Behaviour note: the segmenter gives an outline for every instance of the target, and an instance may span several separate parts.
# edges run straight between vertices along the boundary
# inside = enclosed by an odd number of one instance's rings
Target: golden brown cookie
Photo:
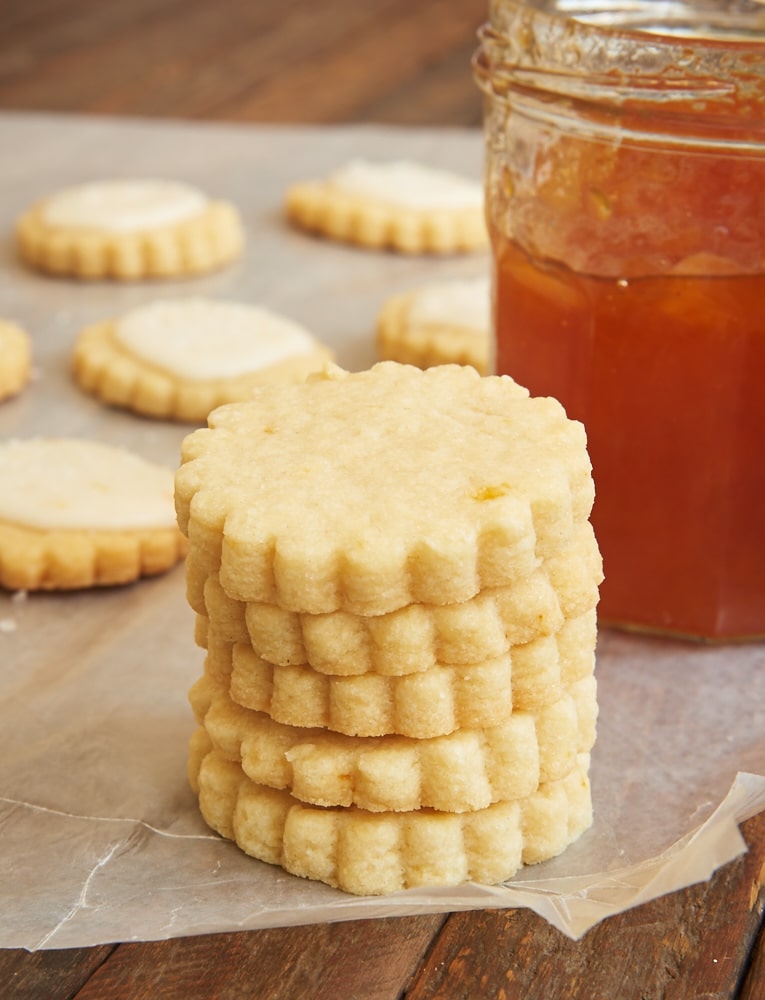
[[[506,719],[513,710],[510,655],[506,654],[480,664],[456,667],[442,666],[398,677],[388,677],[374,673],[346,676],[327,676],[304,666],[274,666],[256,655],[248,644],[214,643],[208,651],[207,660],[211,672],[217,676],[226,673],[230,662],[232,696],[238,703],[267,713],[277,721],[296,726],[320,727],[355,736],[377,736],[392,732],[422,739],[447,733],[456,729],[496,724]]]
[[[414,365],[423,368],[450,363],[471,365],[484,375],[489,373],[490,323],[490,292],[488,278],[481,277],[476,279],[444,281],[424,286],[392,297],[385,302],[376,322],[376,347],[379,358]]]
[[[481,378],[473,368],[447,365],[425,370],[383,361],[367,371],[352,374],[331,368],[298,385],[268,385],[256,389],[252,401],[221,407],[208,417],[210,426],[186,437],[175,485],[179,527],[189,538],[196,562],[208,576],[218,573],[225,593],[236,600],[277,605],[291,611],[319,614],[341,610],[362,615],[383,615],[413,603],[447,605],[469,600],[484,589],[515,584],[570,543],[577,524],[588,518],[594,494],[584,431],[552,398],[533,398],[506,376]]]
[[[228,599],[216,576],[207,577],[192,556],[187,568],[187,596],[192,607],[215,624],[215,628],[235,641],[250,642],[255,650],[266,659],[280,665],[307,664],[320,672],[339,675],[372,672],[393,676],[418,672],[440,663],[454,664],[479,662],[505,653],[510,645],[528,641],[540,634],[550,634],[560,627],[564,617],[559,599],[543,567],[538,568],[512,586],[486,589],[467,601],[452,605],[410,604],[384,615],[363,616],[341,611],[315,615],[287,611],[274,605]],[[205,634],[205,624],[199,624],[200,638]]]
[[[88,280],[104,279],[137,280],[149,278],[177,278],[216,270],[240,256],[244,245],[244,233],[237,209],[229,202],[212,200],[199,189],[183,183],[153,179],[114,179],[86,183],[54,193],[29,208],[17,222],[16,230],[19,254],[29,266],[48,273]]]
[[[476,664],[455,666],[438,665],[427,670],[398,676],[388,676],[372,673],[337,676],[321,674],[305,666],[275,666],[257,655],[247,643],[229,643],[209,632],[205,671],[228,687],[235,703],[264,712],[278,721],[294,726],[321,727],[356,736],[377,736],[392,732],[425,739],[458,729],[499,724],[515,710],[535,710],[558,701],[572,684],[591,676],[594,669],[594,640],[590,638],[590,630],[581,628],[582,619],[574,619],[556,636],[545,636],[530,643],[513,647],[502,656]],[[576,630],[583,634],[584,644],[572,651],[571,634]]]
[[[448,254],[484,249],[488,244],[483,205],[483,191],[480,183],[450,172],[407,161],[375,163],[364,160],[354,160],[323,179],[298,183],[289,188],[286,197],[286,212],[289,219],[297,226],[327,238],[368,248],[379,248],[414,254]]]
[[[294,726],[318,727],[353,736],[373,737],[393,733],[421,739],[447,734],[457,729],[496,725],[508,718],[515,709],[538,710],[559,701],[568,687],[561,682],[562,668],[555,638],[547,637],[492,660],[468,666],[438,666],[425,671],[397,677],[369,674],[336,677],[320,674],[305,666],[277,667],[256,656],[248,644],[214,643],[206,658],[206,669],[217,678],[229,677],[231,698],[241,705],[266,713],[277,721]]]
[[[535,713],[516,711],[498,725],[462,730],[424,740],[392,735],[376,738],[354,737],[314,728],[301,728],[276,722],[265,713],[249,710],[233,702],[224,684],[205,673],[192,688],[189,696],[197,719],[216,750],[229,760],[241,762],[245,773],[256,783],[289,790],[299,801],[324,806],[353,805],[372,811],[404,811],[426,807],[459,812],[483,808],[496,801],[523,797],[534,792],[540,783],[562,778],[572,770],[578,753],[589,752],[594,742],[597,713],[595,678]]]
[[[424,809],[401,812],[371,812],[354,807],[331,808],[302,804],[286,791],[276,790],[250,781],[239,764],[212,750],[202,729],[193,742],[188,771],[206,824],[254,857],[306,878],[318,880],[356,894],[379,895],[419,886],[457,885],[470,881],[493,884],[512,878],[523,864],[536,863],[559,854],[591,825],[592,815],[587,755],[582,755],[570,773],[560,780],[543,784],[528,797],[494,803],[484,809],[461,813]]]
[[[221,404],[250,398],[254,386],[267,382],[299,381],[331,360],[333,353],[299,324],[255,305],[198,298],[179,300],[160,300],[135,308],[118,319],[94,324],[82,330],[76,341],[73,357],[74,376],[82,388],[109,404],[123,407],[153,418],[203,423],[211,410]]]
[[[0,401],[16,394],[22,389],[29,379],[31,371],[31,345],[29,336],[23,329],[13,322],[0,319]]]
[[[226,595],[216,576],[206,576],[192,554],[187,561],[187,599],[200,618],[197,628],[198,644],[205,646],[209,618],[219,638],[232,642],[249,642],[257,654],[272,663],[284,666],[305,664],[322,673],[344,675],[372,672],[393,676],[417,672],[441,664],[473,664],[505,654],[510,647],[528,643],[542,636],[556,634],[566,623],[595,608],[603,576],[601,558],[589,521],[577,525],[567,549],[512,586],[481,591],[476,597],[457,605],[409,605],[383,616],[358,616],[344,611],[317,615],[290,612],[273,605],[235,601]],[[594,613],[591,618],[594,637]]]
[[[173,519],[173,472],[122,449],[88,440],[39,438],[0,444],[0,586],[16,590],[58,590],[126,583],[165,571],[181,559],[187,546]]]
[[[256,857],[351,892],[377,894],[420,885],[456,885],[468,880],[494,882],[511,877],[520,865],[555,856],[588,827],[593,817],[587,772],[598,719],[595,675],[595,609],[603,567],[589,519],[594,490],[583,430],[552,399],[534,399],[507,377],[481,377],[472,366],[443,365],[425,370],[387,361],[355,375],[330,367],[297,385],[265,385],[254,390],[252,401],[221,407],[208,416],[209,427],[186,437],[176,481],[177,522],[188,536],[187,595],[196,616],[196,640],[207,648],[205,674],[189,693],[200,727],[190,746],[189,775],[207,823]]]

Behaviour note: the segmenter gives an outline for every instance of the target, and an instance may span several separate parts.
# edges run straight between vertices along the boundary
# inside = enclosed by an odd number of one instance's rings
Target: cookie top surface
[[[456,209],[480,207],[483,203],[483,190],[480,184],[454,173],[403,160],[384,163],[375,163],[364,160],[354,160],[330,175],[328,179],[329,186],[345,193],[392,205],[415,209]]]
[[[13,440],[0,445],[0,519],[17,525],[44,530],[131,530],[173,527],[173,471],[147,461],[124,449],[91,441],[68,438],[37,438],[26,440]]]
[[[128,180],[114,179],[87,183],[62,190],[44,200],[41,211],[43,220],[48,226],[59,228],[93,229],[116,234],[159,228],[180,223],[202,212],[208,204],[207,196],[196,188],[179,182],[149,179]]]
[[[487,334],[490,327],[490,296],[489,281],[487,277],[436,283],[423,286],[412,292],[407,318],[410,325],[440,325],[454,326]]]
[[[567,418],[560,404],[550,398],[533,398],[507,376],[482,378],[471,367],[443,366],[425,371],[384,361],[359,374],[330,369],[300,385],[259,388],[251,402],[221,407],[209,416],[210,427],[188,436],[182,448],[183,464],[176,477],[176,502],[180,527],[191,539],[198,530],[222,533],[221,582],[230,596],[316,613],[342,608],[379,615],[414,600],[441,604],[469,599],[483,587],[507,584],[517,576],[516,556],[540,548],[553,551],[565,544],[573,527],[576,492],[592,483],[583,427]]]
[[[192,380],[235,377],[245,372],[264,369],[293,357],[311,353],[318,346],[311,334],[297,323],[258,306],[198,298],[179,300],[159,300],[132,310],[115,322],[114,334],[121,345],[142,359],[177,376]]]

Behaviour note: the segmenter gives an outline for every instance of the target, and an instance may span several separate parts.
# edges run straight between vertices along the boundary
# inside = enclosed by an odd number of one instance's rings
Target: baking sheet
[[[380,899],[352,897],[248,858],[204,826],[185,778],[186,745],[194,726],[185,693],[202,671],[203,653],[193,643],[193,614],[186,603],[182,566],[160,578],[106,591],[51,595],[0,594],[0,867],[0,947],[54,948],[321,921],[486,907],[529,906],[573,938],[612,913],[704,878],[745,849],[737,823],[765,807],[765,646],[707,647],[603,631],[598,646],[600,722],[592,769],[595,826],[560,858],[524,870],[508,886],[411,891]],[[339,363],[354,371],[375,361],[372,335],[376,315],[387,297],[431,280],[485,274],[487,255],[431,260],[358,250],[313,239],[286,228],[280,212],[284,188],[292,181],[320,175],[354,157],[412,159],[481,178],[482,142],[479,131],[374,127],[309,128],[188,124],[5,113],[0,123],[0,313],[22,324],[34,338],[35,380],[17,399],[0,405],[0,438],[71,434],[116,443],[175,468],[187,426],[154,422],[104,407],[79,392],[69,377],[69,355],[79,328],[158,297],[200,295],[263,304],[303,323],[335,349]],[[215,275],[182,282],[86,285],[32,274],[17,264],[11,238],[13,221],[30,202],[66,184],[114,176],[158,176],[187,181],[240,205],[248,234],[248,252],[234,267]]]

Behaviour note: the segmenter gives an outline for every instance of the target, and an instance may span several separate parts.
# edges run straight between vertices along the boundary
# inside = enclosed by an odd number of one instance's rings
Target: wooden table
[[[743,824],[749,852],[721,870],[709,881],[610,918],[574,943],[528,910],[486,911],[367,920],[31,953],[20,950],[0,951],[0,996],[25,1000],[159,998],[309,998],[376,1000],[492,997],[555,1000],[689,1000],[697,998],[765,998],[765,946],[762,932],[765,812]],[[482,105],[468,66],[477,28],[486,15],[485,0],[364,0],[327,0],[320,4],[302,0],[125,0],[120,5],[93,0],[0,0],[0,108],[251,122],[337,123],[367,121],[416,125],[479,125]]]

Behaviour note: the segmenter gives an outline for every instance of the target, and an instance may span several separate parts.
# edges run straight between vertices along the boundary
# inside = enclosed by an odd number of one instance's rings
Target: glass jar
[[[487,215],[492,238],[496,371],[510,374],[534,394],[553,395],[586,427],[596,487],[593,521],[604,559],[600,622],[705,639],[765,637],[765,5],[743,0],[688,0],[679,2],[584,0],[493,0],[473,68],[485,95]]]

